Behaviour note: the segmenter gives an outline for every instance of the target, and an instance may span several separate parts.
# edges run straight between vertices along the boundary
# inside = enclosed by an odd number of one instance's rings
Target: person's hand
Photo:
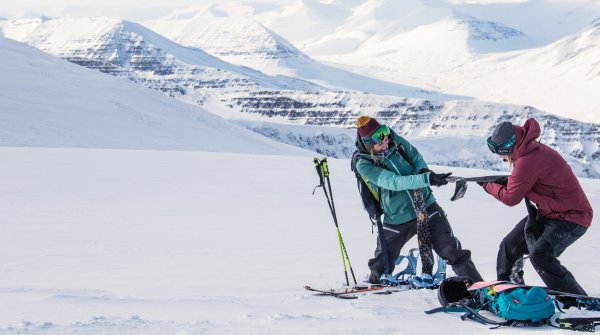
[[[427,168],[423,168],[419,170],[418,173],[419,174],[423,174],[429,172],[431,172],[431,170]]]
[[[447,173],[437,174],[433,172],[431,172],[429,176],[429,180],[431,185],[439,187],[445,185],[449,182],[445,179],[453,173]]]
[[[505,186],[507,186],[508,180],[508,176],[504,176],[506,177],[502,177],[493,181],[493,183]]]

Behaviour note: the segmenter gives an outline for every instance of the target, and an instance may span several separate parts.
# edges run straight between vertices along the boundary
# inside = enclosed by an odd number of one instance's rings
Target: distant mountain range
[[[262,2],[205,0],[202,5],[177,10],[161,19],[147,23],[162,34],[174,39],[181,38],[182,27],[194,21],[186,30],[191,36],[211,22],[227,22],[232,29],[246,25],[241,22],[257,22],[289,41],[312,59],[383,81],[418,87],[431,91],[470,97],[480,100],[532,106],[554,114],[589,122],[600,122],[600,102],[594,93],[600,91],[597,62],[600,45],[595,33],[600,17],[600,2],[592,0],[539,0],[517,1],[483,0],[453,1],[407,0],[326,1],[308,0],[289,2],[272,0]],[[265,62],[246,54],[243,61],[268,73],[291,74],[285,65],[273,67],[273,61]],[[230,42],[225,42],[220,52],[226,54]],[[180,44],[193,45],[192,41],[182,38]]]
[[[391,125],[398,133],[409,138],[423,138],[433,164],[493,168],[502,168],[495,157],[481,153],[482,141],[498,122],[508,120],[521,124],[528,117],[536,117],[544,127],[543,141],[561,151],[581,176],[600,177],[599,156],[600,132],[597,125],[558,117],[529,106],[478,101],[471,98],[449,95],[374,79],[322,64],[301,52],[282,37],[254,21],[215,18],[205,21],[200,20],[206,13],[197,14],[193,11],[153,24],[155,30],[167,29],[170,37],[188,45],[182,46],[138,24],[122,20],[99,17],[66,17],[55,19],[46,18],[2,21],[0,27],[4,35],[27,43],[46,52],[80,65],[131,80],[185,102],[201,106],[213,113],[238,122],[255,131],[284,142],[326,153],[336,157],[348,157],[353,147],[353,135],[326,127],[353,128],[356,116],[363,114],[372,115]],[[494,43],[528,39],[524,32],[499,23],[463,16],[459,19],[436,21],[429,25],[449,34],[470,32],[473,40]],[[308,125],[319,126],[316,134],[302,128],[290,128],[280,124]],[[260,65],[265,72],[234,63]],[[448,57],[463,57],[452,53],[456,49],[448,51]],[[373,94],[381,90],[390,94]],[[455,39],[449,38],[444,43],[451,43]],[[474,59],[473,64],[484,60]]]

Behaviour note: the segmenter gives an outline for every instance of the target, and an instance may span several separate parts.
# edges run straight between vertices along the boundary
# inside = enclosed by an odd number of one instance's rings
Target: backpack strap
[[[396,144],[396,146],[395,146],[397,150],[406,161],[412,166],[412,163],[409,157],[408,158],[408,154],[402,144]],[[413,167],[414,169],[414,166]]]
[[[514,323],[511,321],[498,321],[490,319],[479,314],[479,309],[475,309],[471,307],[468,303],[463,300],[459,301],[459,305],[468,311],[460,318],[463,320],[470,319],[477,322],[484,324],[490,324],[500,326],[508,326]]]

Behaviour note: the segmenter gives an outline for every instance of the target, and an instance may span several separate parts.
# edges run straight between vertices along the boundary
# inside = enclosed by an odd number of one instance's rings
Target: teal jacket
[[[405,149],[410,162],[406,161],[396,148],[391,149],[391,153],[386,157],[377,157],[383,165],[375,165],[369,153],[361,153],[361,157],[356,164],[356,169],[379,194],[380,200],[384,214],[384,224],[402,224],[417,218],[413,204],[413,194],[411,190],[418,189],[422,190],[426,208],[436,201],[430,189],[429,176],[430,172],[419,174],[417,172],[428,167],[421,154],[408,141],[392,132],[394,142]]]

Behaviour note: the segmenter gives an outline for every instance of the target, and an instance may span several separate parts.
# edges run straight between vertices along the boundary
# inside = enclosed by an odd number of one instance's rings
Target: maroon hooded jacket
[[[487,183],[484,188],[490,194],[508,206],[514,206],[518,204],[526,197],[537,205],[539,212],[548,219],[569,221],[587,228],[591,225],[593,210],[578,180],[568,164],[557,151],[536,141],[541,132],[537,121],[532,118],[526,121],[523,127],[513,125],[516,137],[516,143],[513,152],[514,168],[506,186],[493,183]]]

